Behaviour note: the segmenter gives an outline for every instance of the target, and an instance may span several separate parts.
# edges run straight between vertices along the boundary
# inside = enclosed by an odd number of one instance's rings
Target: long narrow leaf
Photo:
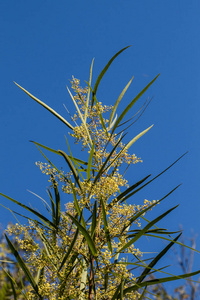
[[[92,219],[91,230],[91,237],[94,239],[96,227],[97,225],[97,201],[95,201],[93,209]]]
[[[122,120],[127,113],[136,102],[147,90],[153,83],[158,77],[161,74],[158,74],[142,91],[134,98],[124,110],[119,117],[116,122],[112,130],[111,135],[113,134],[115,130]]]
[[[66,287],[66,283],[68,279],[69,276],[75,267],[76,265],[77,258],[79,254],[80,253],[74,253],[76,254],[72,255],[71,260],[70,259],[69,264],[70,268],[67,268],[66,271],[67,271],[62,282],[60,284],[59,295],[57,296],[61,297],[63,295],[65,287]]]
[[[148,224],[139,232],[138,233],[135,237],[128,242],[121,248],[116,252],[120,252],[124,250],[128,247],[133,244],[145,233],[146,233],[146,231],[156,223],[166,216],[168,214],[173,210],[179,206],[177,204],[176,206],[170,209],[153,220]]]
[[[79,231],[79,229],[78,227],[75,233],[74,237],[69,247],[67,252],[63,258],[63,259],[60,266],[58,271],[60,272],[60,271],[67,260],[69,256],[72,252],[73,247],[77,239]]]
[[[145,269],[140,276],[136,283],[139,284],[142,282],[149,273],[151,270],[155,265],[167,252],[174,244],[174,242],[178,240],[181,235],[181,232],[177,237],[164,248],[152,261],[148,266],[148,268],[145,268]]]
[[[52,220],[55,225],[56,228],[56,212],[55,205],[50,189],[47,189],[47,192],[49,196],[51,202],[52,216]]]
[[[55,225],[53,223],[41,214],[34,210],[35,209],[30,208],[27,206],[8,196],[4,194],[0,193],[0,195],[15,203],[20,206],[31,212],[41,219],[44,223],[48,224],[51,228],[53,227],[54,229]]]
[[[54,180],[53,184],[55,196],[56,206],[55,204],[56,210],[56,217],[55,215],[56,219],[55,224],[57,229],[57,231],[59,226],[61,215],[61,211],[60,196],[56,182]]]
[[[125,201],[130,197],[136,193],[149,184],[160,176],[168,170],[175,164],[183,157],[188,153],[188,151],[186,152],[182,155],[174,162],[168,167],[163,171],[156,176],[152,179],[139,188],[135,191],[134,191],[122,199],[120,203],[124,202]]]
[[[97,111],[99,115],[100,120],[102,127],[104,130],[108,138],[108,134],[107,129],[104,122],[101,112],[99,108],[98,102],[96,98],[96,96],[94,96],[94,99],[96,106]]]
[[[157,203],[160,203],[176,190],[180,185],[178,185],[163,197],[156,203],[154,203],[148,207],[144,209],[141,210],[137,213],[130,219],[128,224],[124,226],[124,227],[121,232],[121,233],[136,220],[149,210],[151,210],[156,204],[157,206]]]
[[[6,239],[9,247],[12,252],[17,260],[21,268],[24,272],[28,280],[32,286],[34,290],[39,297],[39,299],[43,299],[42,298],[39,293],[38,288],[38,286],[35,281],[30,271],[23,260],[18,252],[11,241],[10,240],[6,234],[5,235]]]
[[[60,115],[54,110],[46,104],[34,96],[18,84],[15,81],[14,83],[21,89],[29,96],[34,100],[45,108],[58,118],[60,120],[71,129],[73,130],[73,126],[68,122]]]
[[[147,129],[143,131],[132,139],[131,141],[126,144],[123,148],[116,156],[111,162],[109,166],[110,167],[105,168],[108,169],[112,166],[114,162],[118,160],[123,153],[131,147],[133,143],[134,143],[142,136],[148,131],[152,128],[153,125],[151,125],[151,126],[147,128]]]
[[[72,151],[71,151],[69,143],[66,136],[65,137],[65,138],[68,148],[70,154],[70,158],[74,164],[77,172],[78,172],[78,174],[82,177],[83,181],[84,179],[82,175],[81,172],[78,168],[78,165],[72,154]]]
[[[43,145],[34,141],[29,141],[32,142],[36,145],[38,145],[38,146],[43,148],[49,151],[59,155],[62,155],[60,152],[49,147]],[[76,163],[80,164],[87,165],[87,162],[84,161],[74,157],[73,158],[76,162]],[[69,156],[70,159],[73,157]]]
[[[105,234],[108,246],[109,249],[112,254],[112,247],[110,233],[109,231],[107,219],[106,212],[103,200],[101,197],[102,212],[103,214],[104,228]]]
[[[94,86],[93,92],[92,95],[91,107],[93,107],[94,101],[94,96],[96,95],[98,87],[104,75],[110,66],[113,61],[114,61],[117,56],[125,50],[131,46],[128,46],[122,49],[113,56],[106,65],[99,75]]]
[[[91,251],[93,255],[94,256],[96,257],[97,256],[97,252],[96,247],[91,237],[88,232],[73,216],[68,213],[66,213],[72,220],[82,233],[86,240]]]
[[[89,138],[90,145],[92,145],[92,142],[89,131],[88,130],[87,125],[78,106],[75,100],[68,87],[67,88],[69,93],[71,97],[71,98],[73,101],[78,113],[81,120],[83,124],[87,134],[88,140]]]
[[[88,88],[87,96],[86,101],[86,107],[85,112],[84,119],[85,123],[87,120],[87,116],[89,104],[90,94],[90,88]],[[94,60],[93,58],[90,69],[89,82],[88,82],[91,87],[92,76],[93,64]]]
[[[137,187],[145,181],[152,175],[150,174],[144,178],[136,183],[132,185],[123,192],[112,201],[108,206],[109,209],[116,203],[121,199],[131,192],[131,191]]]
[[[200,273],[200,270],[198,270],[198,271],[181,275],[176,275],[168,277],[156,279],[151,280],[147,281],[145,281],[139,285],[140,287],[140,288],[148,286],[155,285],[167,282],[174,281],[179,279],[183,279],[194,276]],[[124,294],[124,295],[131,292],[138,290],[138,285],[134,285],[129,287],[123,290]]]
[[[134,77],[131,78],[131,79],[125,87],[119,96],[114,105],[111,112],[109,120],[109,128],[111,124],[114,117],[114,115],[119,104],[124,95],[131,83]]]
[[[125,135],[119,138],[119,139],[113,148],[110,152],[108,156],[103,164],[100,169],[95,178],[93,182],[93,186],[94,185],[105,170],[105,167],[106,165],[109,161],[114,152],[122,140]],[[111,166],[109,164],[109,166],[107,168]]]
[[[69,157],[64,151],[60,150],[58,150],[65,159],[69,167],[73,174],[74,178],[78,185],[80,189],[81,190],[82,190],[81,183],[79,177],[75,168],[72,163],[70,158]]]
[[[93,142],[89,157],[87,169],[87,180],[90,180],[90,176],[92,161],[93,157],[95,148],[95,140],[94,138]]]

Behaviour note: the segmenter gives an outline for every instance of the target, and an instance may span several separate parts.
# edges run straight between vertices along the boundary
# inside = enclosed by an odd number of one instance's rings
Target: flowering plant
[[[69,154],[61,150],[55,150],[41,144],[34,142],[48,163],[37,162],[36,164],[45,175],[49,176],[50,186],[47,193],[51,204],[45,203],[51,218],[48,218],[37,211],[1,193],[6,198],[33,213],[34,218],[28,218],[29,223],[25,225],[16,224],[7,228],[6,239],[10,248],[23,272],[26,278],[23,287],[19,287],[10,274],[15,300],[20,290],[22,299],[32,300],[37,299],[61,300],[68,299],[90,300],[95,299],[107,300],[122,299],[144,299],[148,286],[192,276],[200,272],[200,271],[177,276],[172,275],[151,280],[147,276],[153,273],[166,274],[162,269],[156,269],[155,265],[166,253],[178,240],[180,233],[174,238],[170,236],[175,233],[154,225],[178,206],[175,206],[151,221],[147,220],[144,215],[160,203],[178,187],[176,187],[161,199],[150,201],[145,199],[142,205],[128,204],[127,200],[162,174],[176,162],[152,179],[149,179],[150,175],[129,186],[124,176],[128,167],[141,162],[141,158],[128,152],[129,148],[141,137],[151,129],[152,125],[133,138],[127,144],[123,141],[129,126],[122,122],[130,109],[155,81],[159,75],[154,78],[129,104],[118,117],[116,113],[119,104],[132,81],[133,77],[120,94],[114,106],[106,106],[97,100],[97,91],[101,80],[113,61],[126,47],[114,55],[99,75],[93,88],[91,88],[93,61],[91,66],[88,87],[82,88],[78,79],[72,77],[71,85],[73,91],[68,90],[76,111],[71,120],[72,124],[43,102],[18,85],[29,96],[52,113],[70,129],[70,136],[74,138],[75,142],[81,144],[82,149],[88,151],[88,161],[74,157],[67,139]],[[137,248],[137,241],[144,236],[166,239],[170,243],[148,263],[143,257],[143,253]],[[42,151],[42,148],[62,157],[66,163],[67,169],[66,173],[55,166]],[[72,195],[69,201],[65,205],[65,210],[61,212],[61,193]],[[14,235],[19,248],[10,241],[9,235]],[[142,229],[140,220],[145,220],[146,224]],[[119,132],[119,126],[124,126],[128,126]],[[126,169],[122,175],[122,170],[126,164]],[[18,252],[23,250],[23,256]],[[140,268],[141,272],[136,271]],[[105,117],[109,114],[109,118]]]

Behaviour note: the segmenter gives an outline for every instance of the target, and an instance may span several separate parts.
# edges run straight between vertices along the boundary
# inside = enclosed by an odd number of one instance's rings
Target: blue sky
[[[129,139],[154,123],[154,128],[132,146],[131,151],[143,159],[143,163],[132,168],[128,175],[130,184],[150,173],[156,175],[185,152],[190,151],[183,159],[139,195],[132,200],[139,203],[145,198],[149,200],[159,199],[178,184],[183,183],[181,187],[161,205],[149,214],[149,219],[179,203],[180,205],[162,224],[176,230],[181,223],[187,236],[191,234],[191,228],[198,234],[200,230],[199,216],[200,206],[199,170],[200,168],[199,143],[200,130],[199,122],[200,104],[199,99],[200,61],[199,54],[200,2],[183,0],[169,1],[151,0],[135,1],[131,0],[121,1],[45,1],[0,1],[0,34],[1,44],[0,51],[1,63],[0,76],[1,82],[0,89],[1,99],[0,122],[1,141],[0,160],[0,191],[26,204],[30,204],[43,212],[44,208],[40,202],[27,192],[27,189],[46,197],[47,178],[34,166],[35,161],[43,160],[37,149],[29,140],[33,140],[56,149],[67,150],[64,135],[68,134],[68,129],[14,85],[15,81],[68,119],[63,103],[72,113],[74,109],[66,88],[72,75],[80,79],[82,84],[88,79],[91,61],[94,57],[94,80],[110,58],[119,50],[128,45],[133,45],[119,56],[110,68],[99,86],[97,98],[106,104],[114,104],[121,91],[134,74],[134,80],[119,108],[123,109],[143,87],[161,72],[160,76],[132,111],[136,112],[148,97],[154,97],[142,118],[131,128],[129,135]],[[1,207],[1,223],[4,227],[10,219],[14,221],[11,213]],[[18,211],[16,206],[1,197],[0,203]],[[77,147],[73,147],[74,154],[79,153]],[[200,250],[199,238],[196,244]]]

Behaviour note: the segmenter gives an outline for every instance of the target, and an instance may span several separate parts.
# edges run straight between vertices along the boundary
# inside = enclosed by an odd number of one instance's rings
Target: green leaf
[[[149,273],[151,270],[155,265],[167,252],[174,244],[178,239],[181,235],[181,232],[177,237],[164,248],[151,262],[148,266],[142,273],[136,283],[139,284],[140,284]]]
[[[60,176],[64,178],[66,180],[67,179],[59,169],[52,163],[42,151],[36,144],[36,146],[37,148],[42,155],[55,170],[56,168],[56,170]]]
[[[26,276],[28,281],[29,281],[37,295],[39,296],[39,299],[42,299],[38,291],[38,286],[35,281],[30,271],[23,260],[18,252],[11,241],[10,240],[6,234],[5,235],[6,239],[9,247],[12,252],[17,260],[21,268],[24,272]]]
[[[54,110],[46,104],[34,96],[22,87],[15,82],[14,83],[21,89],[34,100],[45,108],[58,118],[60,120],[71,129],[73,130],[73,126],[68,122],[60,115]]]
[[[133,142],[134,143],[142,136],[148,131],[152,128],[153,125],[151,125],[151,126],[147,128],[147,129],[143,131],[132,139],[129,143],[126,144],[123,148],[115,157],[111,162],[109,166],[110,167],[105,168],[108,169],[109,169],[112,164],[119,158],[120,158],[121,155],[132,146]]]
[[[57,296],[61,297],[63,294],[66,287],[66,282],[69,276],[75,267],[76,265],[76,263],[79,253],[74,253],[76,254],[73,254],[69,262],[69,264],[70,268],[67,268],[65,274],[63,281],[60,284],[59,295]]]
[[[162,214],[161,215],[150,222],[139,232],[138,233],[135,237],[128,242],[121,248],[116,252],[120,252],[124,250],[128,247],[136,242],[142,235],[146,233],[146,231],[156,223],[166,216],[168,214],[173,210],[179,206],[177,204],[176,206],[170,209],[164,213]]]
[[[109,231],[107,219],[106,212],[104,204],[102,197],[100,200],[101,200],[102,211],[103,215],[104,227],[105,234],[108,246],[109,249],[112,254],[112,247],[110,233]]]
[[[78,106],[75,99],[74,98],[70,91],[68,87],[67,88],[72,100],[73,101],[78,113],[81,120],[83,124],[87,134],[90,144],[91,145],[92,145],[92,141],[88,130],[87,125]]]
[[[58,261],[59,259],[59,258],[57,254],[56,255],[53,247],[53,246],[45,235],[42,231],[40,227],[38,225],[36,228],[38,235],[39,235],[42,242],[44,246],[44,249],[42,249],[42,252],[45,257],[49,260],[49,262],[55,266],[55,265],[52,260],[52,254],[54,257],[55,255]]]
[[[70,158],[74,164],[77,172],[78,172],[78,174],[82,177],[83,181],[84,179],[82,175],[81,172],[78,168],[78,165],[72,154],[69,144],[69,143],[66,136],[65,137],[65,138],[68,148],[70,154]]]
[[[90,88],[88,88],[88,91],[86,101],[86,106],[84,118],[85,122],[87,121],[87,116],[89,104],[90,94]],[[93,58],[90,69],[89,82],[88,82],[91,87],[92,76],[93,64],[94,60]]]
[[[94,204],[92,217],[91,232],[91,236],[94,240],[94,236],[96,228],[97,222],[96,223],[97,219],[97,202],[96,199]]]
[[[71,253],[72,253],[73,247],[77,239],[79,231],[79,229],[78,227],[75,233],[74,237],[69,247],[67,252],[63,258],[63,259],[60,266],[58,271],[60,272],[60,271],[64,265],[68,258]]]
[[[72,220],[82,233],[85,238],[92,253],[95,258],[98,255],[97,252],[95,245],[91,237],[88,232],[73,216],[66,212],[66,213]]]
[[[120,102],[124,95],[131,83],[134,77],[134,75],[123,90],[119,96],[112,109],[109,120],[109,129],[111,126],[111,124],[114,117],[114,115]]]
[[[188,151],[186,152],[182,155],[174,162],[168,167],[163,171],[156,176],[145,184],[139,188],[135,191],[134,191],[127,196],[123,198],[121,202],[120,203],[124,202],[125,201],[130,197],[139,191],[150,183],[156,179],[168,170],[175,164],[184,156],[188,153]]]
[[[61,213],[60,195],[58,190],[57,185],[54,179],[53,181],[53,186],[55,195],[56,207],[55,205],[56,209],[55,224],[58,231],[60,221]]]
[[[119,117],[116,122],[112,130],[111,135],[113,134],[115,130],[122,120],[127,113],[136,102],[147,90],[153,83],[158,77],[161,74],[158,74],[142,91],[134,98],[124,110]]]
[[[147,179],[151,176],[151,174],[147,176],[141,180],[136,183],[132,185],[119,195],[108,205],[109,210],[115,203],[116,203],[124,197],[134,189],[144,182]]]
[[[69,157],[64,151],[60,150],[58,150],[59,154],[60,152],[61,154],[65,159],[69,167],[73,174],[74,178],[78,185],[81,191],[82,191],[81,183],[79,177],[75,168],[72,163],[70,158]]]
[[[47,188],[47,192],[49,196],[51,202],[52,216],[52,220],[56,228],[56,220],[55,222],[56,218],[56,215],[55,204],[50,190],[48,189]]]
[[[38,146],[43,148],[49,151],[59,155],[61,156],[62,154],[58,151],[51,148],[43,145],[39,143],[33,141],[29,141],[32,142],[36,145],[38,145]],[[75,159],[76,163],[80,164],[87,165],[87,162],[84,161],[74,157],[73,158],[74,161]],[[69,156],[70,159],[73,159],[71,158],[73,157]]]
[[[128,225],[124,226],[124,228],[123,228],[121,233],[129,226],[137,219],[140,217],[149,210],[153,208],[156,205],[162,201],[175,191],[180,185],[178,185],[157,202],[144,209],[141,210],[132,217],[129,221]]]
[[[121,137],[120,137],[115,145],[111,151],[103,164],[100,169],[95,178],[93,182],[93,187],[97,181],[105,170],[105,167],[106,165],[109,161],[114,152],[122,140],[125,135]],[[109,165],[106,169],[111,166]]]
[[[124,150],[125,150],[129,149],[132,145],[134,143],[142,136],[147,132],[154,126],[152,125],[140,133],[135,137],[126,145]]]
[[[94,138],[93,142],[89,157],[87,169],[87,180],[90,180],[90,176],[92,161],[93,157],[95,148],[95,140]]]
[[[125,282],[124,278],[121,279],[120,288],[120,300],[123,300],[124,298],[123,292],[124,286],[124,282]]]
[[[165,240],[166,241],[172,241],[172,239],[163,237],[164,236],[161,236],[150,234],[145,233],[145,236],[153,237]],[[177,244],[183,247],[187,248],[200,254],[200,251],[197,250],[182,243],[177,241],[178,242],[174,242]],[[170,231],[169,234],[171,234]]]
[[[144,296],[146,292],[147,287],[145,287],[139,299],[137,300],[141,300],[144,299]]]
[[[49,220],[41,214],[34,210],[35,209],[30,208],[27,206],[8,196],[4,194],[0,193],[0,195],[15,203],[20,206],[31,212],[41,219],[43,222],[52,228],[55,228],[55,225]]]
[[[138,290],[140,288],[148,286],[160,284],[166,282],[168,282],[176,280],[183,279],[194,276],[200,273],[200,270],[198,270],[198,271],[181,275],[176,275],[168,277],[156,279],[151,280],[147,281],[144,281],[144,282],[139,285],[141,286],[135,285],[131,286],[123,290],[124,294],[124,295],[131,292]]]
[[[99,115],[100,120],[102,127],[104,130],[108,138],[108,134],[107,129],[104,122],[101,112],[99,108],[99,106],[98,102],[96,98],[96,96],[94,96],[94,100],[96,105],[97,111]]]
[[[96,95],[98,87],[104,75],[110,66],[113,61],[114,61],[117,56],[125,50],[131,46],[128,46],[122,49],[118,52],[112,57],[104,68],[99,75],[94,86],[93,92],[92,95],[91,108],[93,107],[94,101],[94,96]]]

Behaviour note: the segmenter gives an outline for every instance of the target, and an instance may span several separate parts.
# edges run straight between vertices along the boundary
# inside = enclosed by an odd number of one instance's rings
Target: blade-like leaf
[[[0,193],[0,195],[15,203],[20,206],[31,212],[41,219],[45,224],[48,224],[48,226],[55,228],[55,225],[49,220],[41,214],[34,210],[35,209],[30,208],[27,206],[8,196],[4,194]]]
[[[73,101],[78,113],[81,120],[86,131],[88,139],[89,139],[90,145],[92,145],[92,142],[89,131],[88,130],[87,125],[78,106],[75,100],[68,87],[67,88],[69,93],[72,100]]]
[[[94,138],[93,142],[89,157],[87,169],[87,180],[90,180],[90,176],[92,161],[93,157],[95,148],[95,140]]]
[[[167,252],[174,244],[174,242],[178,240],[178,239],[181,235],[181,232],[177,237],[164,248],[152,261],[148,266],[148,268],[145,268],[145,269],[140,276],[136,283],[139,284],[142,282],[149,273],[151,270],[155,265]]]
[[[62,278],[64,278],[60,284],[59,293],[59,297],[60,299],[63,294],[66,287],[66,283],[68,279],[69,276],[73,270],[76,266],[76,263],[79,253],[74,253],[76,254],[73,254],[69,262],[69,264],[70,268],[67,268],[65,274],[66,275]]]
[[[30,271],[23,260],[18,252],[11,241],[10,240],[6,234],[5,235],[6,239],[9,247],[12,252],[17,260],[21,268],[24,272],[28,280],[32,286],[34,290],[39,297],[39,299],[43,299],[42,298],[39,293],[38,288],[38,286],[35,281]]]
[[[112,57],[104,68],[99,75],[94,86],[93,92],[92,95],[91,107],[93,107],[94,101],[94,96],[96,95],[98,87],[104,75],[110,66],[113,61],[114,61],[117,56],[125,50],[131,46],[128,46],[122,49],[118,52]]]
[[[123,227],[125,228],[123,228],[121,233],[136,220],[149,210],[151,210],[156,204],[157,206],[157,203],[160,203],[176,190],[180,185],[177,186],[168,193],[156,203],[153,203],[153,204],[146,208],[141,210],[137,213],[130,219],[128,224]]]
[[[60,115],[54,110],[46,104],[34,96],[18,84],[15,81],[14,83],[21,89],[34,100],[45,108],[58,118],[60,120],[71,129],[73,130],[73,126],[68,122]]]
[[[160,284],[166,282],[175,281],[173,280],[183,279],[194,276],[200,273],[200,270],[198,270],[198,271],[181,275],[176,275],[168,277],[156,279],[151,280],[140,283],[140,288],[148,286]],[[124,295],[131,292],[135,291],[139,289],[138,285],[134,285],[129,287],[123,290],[124,294]]]
[[[86,101],[86,106],[84,118],[85,122],[87,121],[87,116],[89,104],[90,94],[90,88],[88,88],[87,96]],[[94,60],[93,58],[90,69],[89,82],[88,82],[91,87],[92,76],[93,64]]]
[[[60,272],[60,271],[68,258],[72,251],[74,245],[77,239],[79,231],[79,229],[78,227],[75,233],[74,237],[69,247],[67,252],[63,258],[63,259],[60,266],[58,271]]]
[[[53,184],[55,196],[56,206],[55,204],[56,212],[56,217],[55,215],[56,219],[55,224],[57,229],[57,231],[59,226],[61,215],[61,211],[60,196],[57,185],[55,181],[56,180],[53,180]]]
[[[156,179],[168,170],[175,164],[184,156],[189,152],[187,151],[168,167],[163,171],[156,176],[152,179],[139,188],[135,191],[134,191],[122,199],[120,203],[124,202],[125,201],[130,197],[139,191],[150,183]]]
[[[74,223],[79,229],[82,233],[86,240],[91,251],[93,255],[94,256],[96,257],[97,256],[97,252],[96,247],[91,237],[88,232],[73,216],[66,212],[67,215],[71,218]]]
[[[100,169],[95,178],[93,182],[93,187],[97,181],[102,174],[105,170],[105,167],[106,165],[109,161],[114,152],[122,140],[125,135],[119,138],[119,139],[111,151],[103,164]],[[109,166],[107,168],[111,166],[109,164]]]
[[[119,96],[114,105],[111,112],[109,120],[109,128],[114,117],[114,115],[119,104],[124,95],[131,83],[134,77],[134,75],[125,87]]]
[[[51,193],[50,189],[47,189],[47,192],[49,196],[51,202],[52,216],[52,220],[56,227],[56,213],[55,204]]]
[[[49,147],[43,145],[39,143],[32,141],[29,142],[33,142],[35,145],[39,145],[38,146],[43,148],[49,151],[59,155],[62,155],[60,152]],[[74,157],[72,158],[77,162],[75,163],[80,164],[87,165],[87,162],[84,161]],[[69,156],[70,159],[73,159],[71,158],[73,157]]]
[[[97,220],[97,201],[95,201],[93,209],[92,219],[91,230],[91,237],[94,238],[95,230],[96,230]]]
[[[139,299],[137,300],[141,300],[144,299],[144,296],[146,292],[147,287],[145,287]]]
[[[74,164],[75,166],[75,168],[76,170],[83,180],[84,180],[83,176],[82,176],[81,172],[78,167],[78,165],[72,154],[69,143],[66,136],[65,137],[65,138],[68,148],[70,154],[70,158]]]
[[[128,242],[121,248],[116,252],[120,252],[124,250],[128,247],[133,244],[145,233],[146,233],[147,230],[152,227],[152,226],[163,218],[173,210],[179,206],[177,204],[176,206],[170,209],[164,213],[162,214],[161,215],[150,222],[139,232],[138,233],[135,237]]]
[[[69,167],[73,174],[74,178],[78,185],[80,189],[81,190],[82,190],[81,183],[79,177],[75,168],[72,163],[70,158],[69,157],[64,151],[60,150],[58,150],[59,154],[60,152],[61,154],[65,159]]]
[[[100,120],[102,127],[104,130],[108,138],[108,134],[107,129],[104,122],[101,112],[99,108],[99,106],[98,102],[96,98],[96,96],[94,96],[94,99],[96,106],[97,111],[99,115]]]
[[[117,159],[120,158],[120,157],[125,151],[131,147],[133,143],[134,143],[142,136],[148,131],[151,129],[153,125],[151,125],[151,126],[147,128],[147,129],[143,131],[135,137],[128,143],[124,146],[122,150],[121,150],[111,162],[109,166],[109,167],[106,168],[106,170],[110,168]]]
[[[136,183],[132,185],[123,192],[112,201],[108,206],[109,209],[116,203],[124,197],[134,189],[144,182],[147,179],[152,175],[150,174],[144,178]]]
[[[154,126],[152,125],[140,133],[135,137],[125,146],[125,150],[129,149],[133,144],[134,143],[142,136],[147,132]]]
[[[161,74],[158,74],[142,91],[134,98],[124,110],[119,117],[116,122],[112,130],[111,135],[113,134],[115,130],[122,120],[127,113],[136,102],[147,90],[153,83],[158,77]]]
[[[147,234],[145,233],[146,236],[153,237],[165,240],[166,241],[170,241],[171,243],[172,239],[161,236],[151,234]],[[200,251],[197,250],[184,244],[180,242],[177,241],[174,243],[183,247],[187,248],[200,254]],[[169,234],[171,234],[170,231]]]
[[[114,119],[108,127],[107,130],[110,131],[113,127],[117,119],[118,116],[117,113]]]
[[[101,197],[101,203],[103,216],[104,226],[105,234],[108,246],[109,249],[112,254],[112,247],[110,233],[109,231],[107,219],[106,212],[103,200]]]

